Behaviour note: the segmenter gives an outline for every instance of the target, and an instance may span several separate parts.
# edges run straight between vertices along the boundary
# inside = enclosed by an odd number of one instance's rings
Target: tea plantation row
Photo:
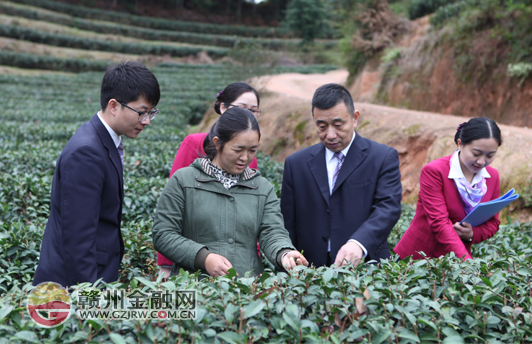
[[[162,47],[160,53],[181,56],[185,55],[186,49],[190,50],[204,48],[212,56],[217,58],[224,55],[227,50],[222,48],[230,48],[248,46],[270,50],[297,50],[300,42],[296,39],[266,38],[261,37],[253,38],[230,35],[224,35],[220,32],[204,33],[188,32],[188,30],[160,30],[140,27],[133,25],[118,24],[112,20],[107,22],[81,19],[47,11],[43,11],[35,7],[22,6],[3,1],[0,5],[0,13],[6,14],[15,20],[19,17],[53,23],[65,27],[75,28],[86,34],[97,33],[135,38],[150,41],[159,41],[176,42],[197,45],[203,45],[203,47],[192,46],[170,47]],[[33,30],[23,27],[22,23],[17,22],[17,27],[1,27],[0,36],[25,40],[44,44],[76,48],[120,52],[125,49],[130,53],[135,54],[143,51],[155,49],[152,43],[139,48],[139,44],[118,44],[110,42],[76,36],[57,35],[56,28],[50,29],[46,32]],[[317,43],[321,48],[332,48],[336,46],[336,41],[330,40]],[[252,30],[254,28],[246,27],[244,28]],[[206,49],[205,46],[213,46]],[[54,35],[58,36],[55,40]]]
[[[2,116],[3,124],[0,132],[0,221],[3,225],[2,235],[19,228],[21,233],[33,236],[31,228],[38,232],[42,230],[49,213],[50,189],[56,161],[64,145],[82,123],[86,121],[99,109],[99,90],[103,73],[85,73],[74,76],[54,75],[38,77],[28,77],[8,75],[0,76],[1,100],[4,107]],[[137,238],[137,234],[144,233],[143,242],[149,237],[150,224],[159,194],[166,183],[175,153],[189,123],[197,123],[207,109],[211,107],[216,94],[228,84],[236,80],[234,67],[221,65],[191,65],[167,64],[154,70],[161,87],[160,114],[137,140],[126,140],[124,170],[125,181],[124,230]],[[0,268],[11,271],[0,277],[0,292],[10,290],[14,285],[23,284],[32,279],[31,274],[25,275],[21,272],[34,267],[41,238],[24,239],[37,245],[35,255],[18,250],[11,239],[4,238],[11,246],[2,250],[30,257],[31,266],[16,266],[2,262]],[[324,65],[274,68],[273,73],[289,71],[306,73],[327,71],[336,67]],[[261,161],[261,169],[279,187],[281,169],[264,157]],[[150,274],[154,271],[144,269],[147,263],[144,258],[140,267],[136,264],[124,266],[139,270],[139,275]],[[151,250],[147,256],[154,257]]]
[[[158,279],[150,233],[158,197],[167,180],[173,158],[190,120],[200,117],[212,103],[214,95],[233,79],[233,72],[221,66],[197,66],[173,65],[154,69],[161,85],[160,114],[137,140],[126,140],[124,170],[126,196],[122,229],[126,250],[119,281],[107,288],[138,287],[145,289],[195,289],[198,293],[197,319],[156,322],[133,320],[78,320],[75,316],[59,327],[52,329],[39,328],[29,317],[25,307],[26,298],[38,259],[41,240],[48,215],[50,187],[56,159],[67,141],[79,126],[98,110],[101,73],[88,73],[71,76],[52,75],[36,77],[0,76],[0,99],[3,105],[2,122],[0,129],[0,338],[0,343],[173,343],[177,342],[236,343],[260,342],[269,343],[333,342],[400,343],[532,343],[532,224],[505,224],[494,238],[474,247],[475,260],[464,262],[452,256],[424,261],[385,262],[381,266],[363,265],[355,269],[301,268],[290,274],[269,270],[259,279],[247,277],[198,281],[185,272],[163,283]],[[278,187],[282,176],[282,165],[259,156],[259,169]],[[413,208],[405,205],[402,217],[389,238],[390,247],[395,245],[413,217]],[[355,310],[355,300],[366,289],[370,292],[369,315],[361,317]]]
[[[96,50],[110,52],[145,55],[149,54],[161,56],[166,55],[176,57],[181,57],[189,55],[194,55],[202,51],[204,51],[214,58],[219,58],[228,55],[228,48],[188,46],[182,46],[158,44],[139,43],[119,42],[115,42],[61,34],[44,32],[40,30],[31,29],[17,26],[0,24],[0,36],[59,47],[65,47],[86,50]]]
[[[187,21],[173,20],[127,14],[122,12],[112,11],[62,3],[57,1],[41,0],[11,0],[10,2],[28,5],[71,16],[75,18],[80,18],[119,23],[139,27],[162,30],[192,32],[210,34],[236,35],[250,37],[283,37],[291,35],[287,30],[275,27],[250,27],[231,25],[220,25]]]

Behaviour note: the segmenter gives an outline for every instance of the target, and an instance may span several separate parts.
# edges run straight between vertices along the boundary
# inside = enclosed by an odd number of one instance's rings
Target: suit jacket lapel
[[[325,163],[325,147],[321,143],[317,145],[311,154],[313,155],[307,162],[310,170],[327,204],[329,204],[329,198],[330,196],[328,180],[326,164]]]
[[[118,151],[116,147],[112,138],[104,125],[99,118],[96,113],[90,120],[97,132],[104,146],[108,151],[109,158],[113,164],[119,176],[119,190],[121,190],[120,195],[120,199],[123,199],[123,169]]]
[[[446,201],[447,205],[451,205],[449,211],[453,210],[453,214],[449,213],[451,219],[454,219],[455,212],[459,213],[458,218],[461,221],[466,215],[465,208],[454,179],[448,178],[450,170],[450,157],[445,159],[445,163],[441,171],[443,179],[444,186],[444,190],[454,190],[454,192],[449,192],[449,197],[453,198]]]
[[[332,194],[340,187],[350,174],[358,168],[362,162],[366,159],[367,155],[366,151],[368,146],[365,140],[357,132],[355,138],[345,158],[339,173]]]

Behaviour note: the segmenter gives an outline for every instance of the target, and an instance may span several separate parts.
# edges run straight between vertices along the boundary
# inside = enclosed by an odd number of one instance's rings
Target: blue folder
[[[494,200],[477,205],[460,223],[461,224],[464,222],[471,224],[473,227],[481,225],[519,197],[519,195],[515,193],[515,189],[512,189],[502,196]]]

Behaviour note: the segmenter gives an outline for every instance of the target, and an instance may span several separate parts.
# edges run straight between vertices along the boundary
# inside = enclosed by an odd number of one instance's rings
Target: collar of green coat
[[[202,171],[206,174],[214,178],[215,180],[214,174],[210,166],[209,165],[209,160],[206,158],[198,158],[190,165]],[[248,166],[243,172],[240,176],[240,181],[245,181],[251,179],[256,176],[260,175],[259,171],[253,169]]]

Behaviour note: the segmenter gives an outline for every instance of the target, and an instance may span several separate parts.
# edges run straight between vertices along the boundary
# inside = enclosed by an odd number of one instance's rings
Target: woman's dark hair
[[[213,137],[218,137],[219,141],[218,142],[220,149],[220,153],[223,149],[225,144],[233,139],[238,134],[245,131],[252,130],[257,132],[260,140],[261,135],[259,125],[257,119],[249,110],[237,107],[233,107],[224,112],[220,117],[217,122],[213,125],[203,143],[205,153],[206,153],[205,157],[211,160],[217,155],[218,151],[213,142]]]
[[[475,140],[487,138],[493,138],[497,141],[499,146],[502,144],[501,132],[497,124],[491,119],[484,117],[477,118],[473,118],[468,121],[463,123],[458,126],[455,136],[454,140],[457,145],[458,143],[459,138],[464,146],[470,143]]]
[[[257,92],[254,88],[247,84],[242,82],[237,82],[229,85],[223,90],[218,93],[216,102],[214,104],[214,108],[217,114],[221,114],[221,110],[220,107],[222,103],[226,104],[230,104],[232,103],[243,94],[248,92],[252,92],[256,95],[257,101],[258,106],[260,102],[260,98]]]

